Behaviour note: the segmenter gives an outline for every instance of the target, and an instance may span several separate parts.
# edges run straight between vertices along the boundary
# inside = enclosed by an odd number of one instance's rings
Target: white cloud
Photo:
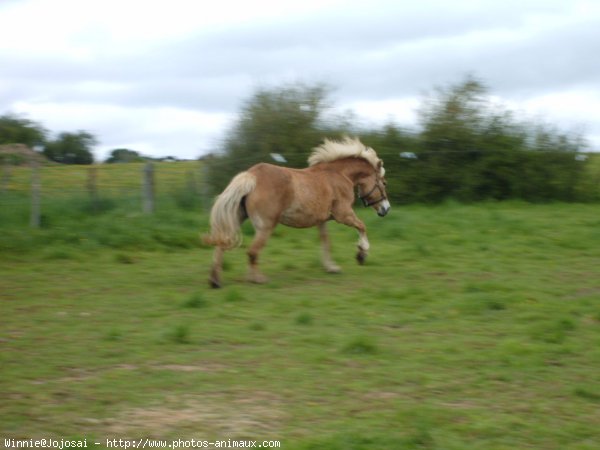
[[[327,82],[334,86],[339,109],[352,108],[363,123],[372,124],[394,120],[405,126],[414,124],[420,95],[434,87],[459,81],[468,72],[479,77],[513,109],[544,117],[564,128],[583,126],[596,148],[600,148],[600,121],[597,117],[600,74],[600,3],[592,1],[528,0],[443,2],[434,0],[408,3],[389,0],[360,1],[308,0],[301,2],[224,0],[210,3],[193,0],[145,1],[139,0],[6,0],[0,3],[0,98],[1,112],[18,111],[56,131],[83,129],[96,133],[102,144],[100,154],[111,147],[133,147],[157,156],[168,150],[187,158],[214,147],[239,107],[256,86],[275,85],[285,82]]]
[[[24,51],[39,55],[50,53],[68,54],[75,57],[107,52],[120,52],[124,49],[147,48],[157,42],[179,39],[194,34],[200,34],[220,29],[235,27],[248,22],[277,20],[294,15],[314,13],[337,2],[322,0],[306,0],[302,2],[283,2],[275,0],[257,0],[250,2],[234,0],[222,0],[210,3],[191,0],[150,1],[144,0],[24,0],[17,2],[10,2],[2,8],[0,19],[0,37],[4,43],[10,38],[12,52]]]
[[[128,148],[150,156],[157,157],[176,154],[179,158],[193,159],[205,153],[216,150],[222,131],[234,119],[230,114],[218,113],[207,113],[200,111],[175,108],[135,108],[112,105],[91,105],[75,103],[41,103],[35,104],[17,103],[14,111],[25,113],[35,118],[52,130],[64,131],[87,130],[99,137],[100,143],[97,152],[99,159],[105,159],[110,150],[117,148]]]
[[[421,99],[417,97],[409,97],[400,99],[391,99],[376,101],[358,101],[352,102],[342,105],[344,109],[348,109],[354,111],[360,122],[367,126],[376,126],[386,122],[398,123],[411,128],[417,126],[418,117],[417,110],[420,104]]]
[[[535,118],[539,121],[551,124],[560,124],[562,130],[581,133],[588,138],[591,150],[600,152],[600,124],[597,119],[597,115],[600,110],[600,92],[591,90],[569,90],[561,92],[551,93],[526,99],[513,103],[515,110],[522,109],[527,115]]]

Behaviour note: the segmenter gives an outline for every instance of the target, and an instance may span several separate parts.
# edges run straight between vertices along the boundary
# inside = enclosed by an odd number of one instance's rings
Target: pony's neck
[[[354,158],[345,158],[338,160],[329,163],[338,171],[350,179],[355,186],[360,179],[369,176],[374,170],[371,164],[362,158]]]

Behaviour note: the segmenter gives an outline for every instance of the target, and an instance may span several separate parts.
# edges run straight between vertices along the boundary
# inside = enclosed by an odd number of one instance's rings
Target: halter
[[[363,195],[358,194],[358,197],[362,202],[365,207],[369,207],[374,205],[382,201],[387,199],[386,195],[385,195],[383,190],[380,185],[379,178],[377,178],[373,187],[367,194]],[[368,201],[367,198],[371,196],[371,195],[376,189],[380,189],[379,190],[381,197],[376,200]]]

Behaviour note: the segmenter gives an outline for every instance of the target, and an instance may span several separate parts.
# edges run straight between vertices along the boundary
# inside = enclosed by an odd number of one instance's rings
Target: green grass
[[[281,440],[283,449],[506,449],[510,448],[595,449],[600,439],[600,221],[598,205],[535,205],[512,203],[465,206],[451,203],[435,207],[397,207],[383,220],[367,209],[359,211],[369,229],[371,251],[365,267],[354,263],[356,232],[331,223],[333,254],[344,273],[330,276],[320,268],[317,231],[279,228],[261,256],[262,267],[271,283],[260,286],[245,284],[246,264],[244,249],[227,253],[222,290],[210,290],[206,285],[212,250],[199,246],[198,235],[206,226],[206,216],[189,211],[164,210],[151,218],[117,208],[95,215],[61,215],[51,208],[46,226],[32,233],[15,219],[2,222],[0,241],[0,436],[8,438],[52,437],[97,439],[149,437],[161,439],[232,439]]]

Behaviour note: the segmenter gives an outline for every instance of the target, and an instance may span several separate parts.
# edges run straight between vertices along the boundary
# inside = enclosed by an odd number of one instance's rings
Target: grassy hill
[[[116,438],[280,440],[284,449],[504,449],[509,448],[596,449],[600,438],[600,222],[597,205],[538,205],[507,203],[465,206],[451,203],[434,207],[396,207],[383,220],[367,210],[359,211],[369,228],[372,249],[366,266],[354,262],[356,232],[331,223],[334,256],[345,272],[331,276],[320,269],[317,231],[279,227],[262,256],[263,268],[272,281],[263,287],[245,284],[246,259],[243,249],[227,253],[223,290],[208,290],[206,281],[212,251],[199,245],[198,232],[206,228],[206,215],[196,210],[166,209],[151,217],[118,208],[94,215],[52,215],[40,230],[30,231],[0,220],[1,371],[0,435],[7,438],[43,437],[100,440]]]

